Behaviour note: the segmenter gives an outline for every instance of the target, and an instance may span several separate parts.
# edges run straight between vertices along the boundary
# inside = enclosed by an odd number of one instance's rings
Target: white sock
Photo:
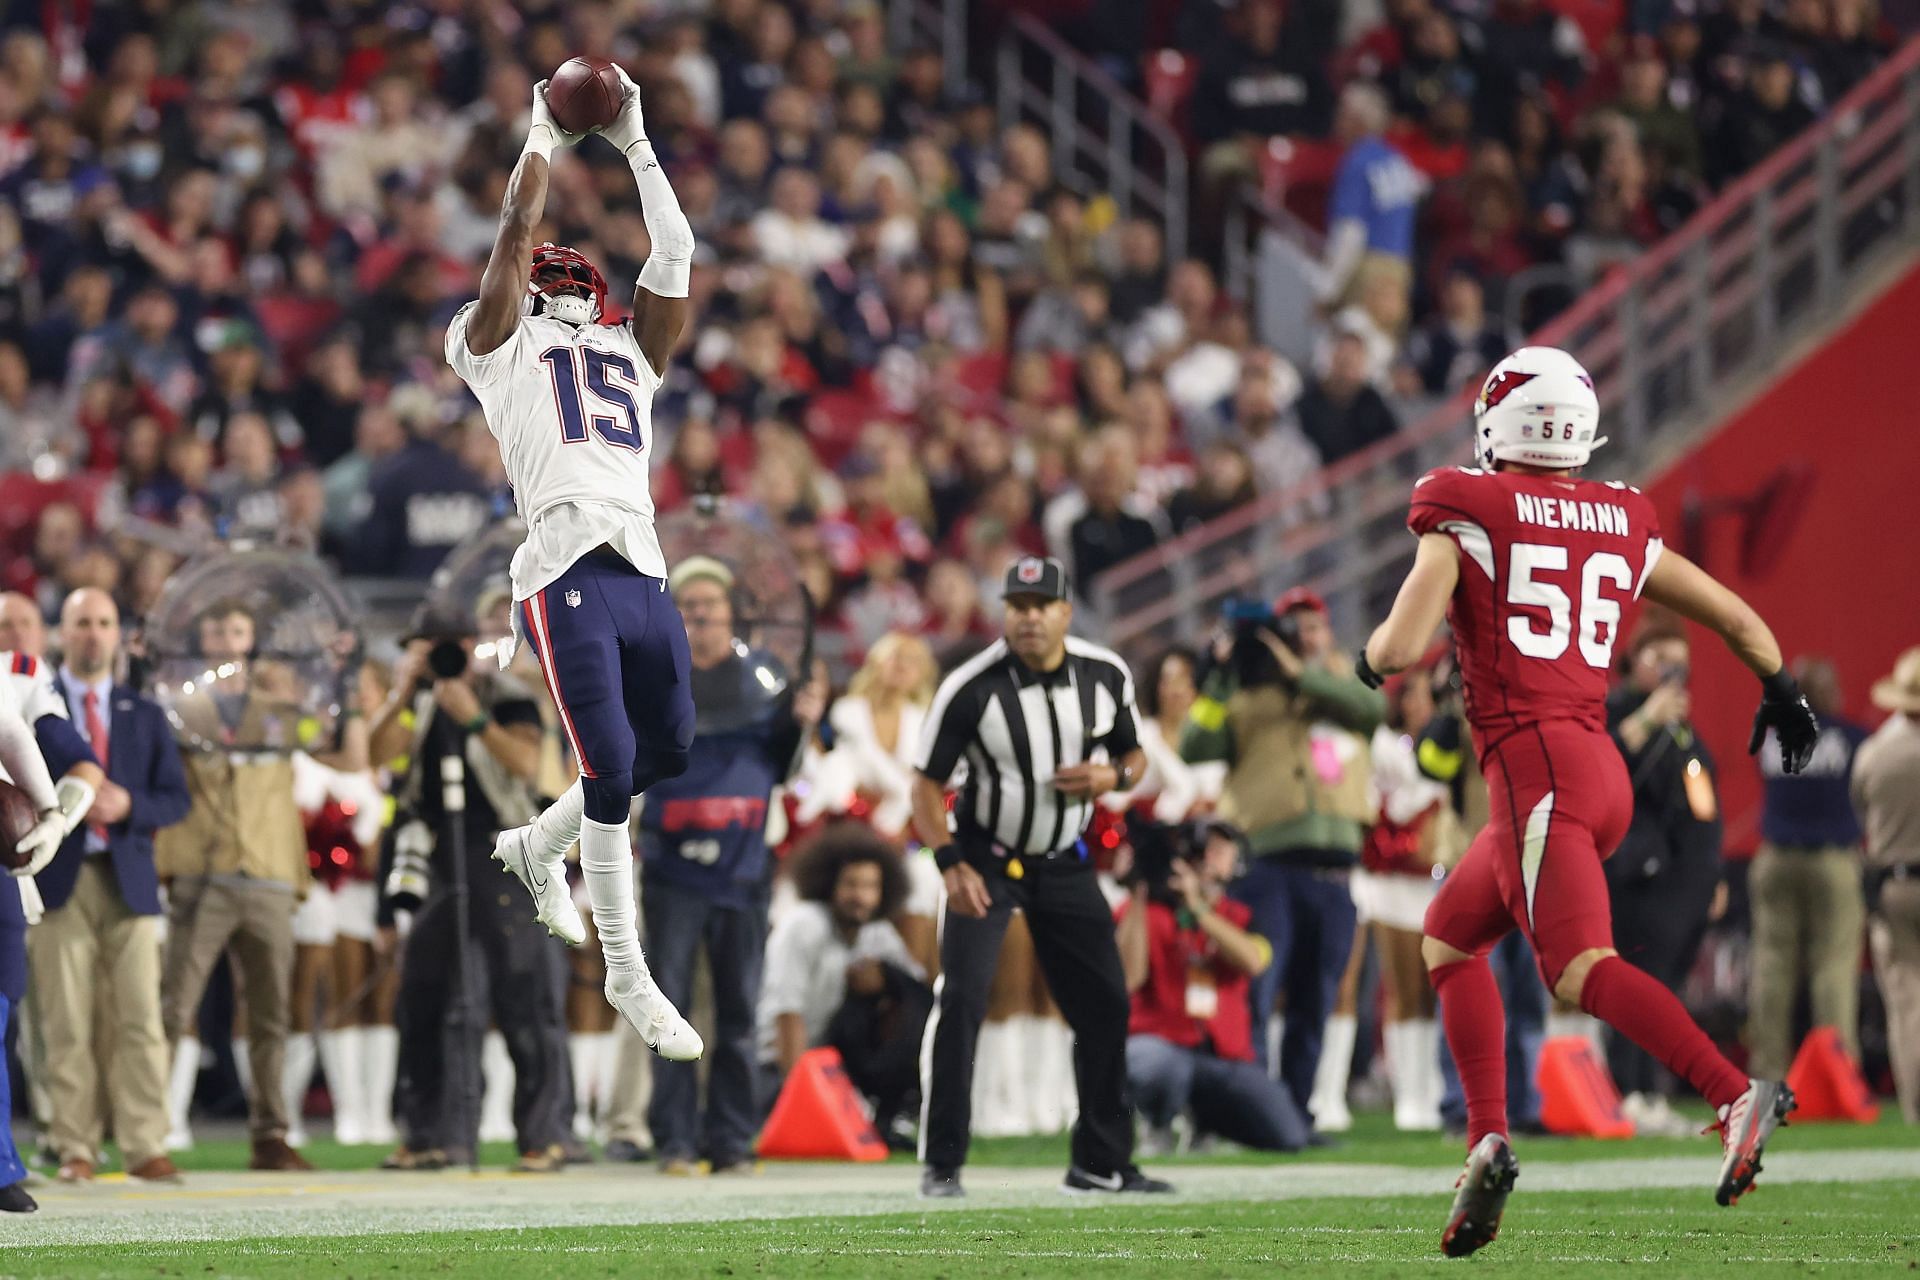
[[[303,1111],[308,1087],[312,1079],[316,1058],[316,1042],[311,1032],[291,1032],[286,1040],[283,1070],[282,1088],[288,1123],[287,1143],[291,1146],[303,1146],[306,1140]]]
[[[489,1030],[483,1040],[481,1061],[484,1083],[479,1126],[479,1141],[486,1142],[510,1141],[515,1137],[512,1107],[516,1074],[503,1037],[497,1030]]]
[[[1415,1059],[1416,1077],[1423,1116],[1431,1115],[1437,1124],[1440,1120],[1440,1109],[1445,1087],[1439,1060],[1440,1028],[1436,1018],[1422,1018],[1406,1024],[1415,1029],[1418,1047]]]
[[[602,952],[611,978],[614,970],[632,972],[645,971],[636,925],[633,861],[626,823],[608,824],[584,818],[580,824],[581,864]]]
[[[1355,1016],[1334,1014],[1327,1018],[1322,1035],[1322,1052],[1317,1067],[1309,1108],[1316,1128],[1330,1131],[1347,1129],[1352,1124],[1346,1097],[1357,1027]]]
[[[367,1140],[384,1146],[398,1140],[393,1117],[393,1101],[397,1072],[399,1037],[397,1029],[389,1025],[370,1025],[360,1029],[363,1036],[363,1095],[367,1119]]]
[[[532,846],[535,852],[543,855],[542,860],[549,863],[561,860],[567,851],[580,837],[583,819],[584,803],[581,783],[577,778],[555,801],[538,815],[531,824]]]

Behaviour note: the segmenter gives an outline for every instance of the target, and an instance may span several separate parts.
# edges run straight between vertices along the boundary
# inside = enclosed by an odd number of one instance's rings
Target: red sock
[[[1653,977],[1617,956],[1606,957],[1593,966],[1584,982],[1580,1004],[1585,1011],[1615,1028],[1691,1085],[1717,1109],[1733,1101],[1748,1088],[1748,1078],[1717,1050],[1705,1033],[1694,1023],[1677,997]]]
[[[1485,956],[1438,966],[1430,974],[1439,1000],[1442,1023],[1466,1099],[1469,1151],[1487,1134],[1508,1134],[1507,1115],[1504,1011],[1497,985]]]

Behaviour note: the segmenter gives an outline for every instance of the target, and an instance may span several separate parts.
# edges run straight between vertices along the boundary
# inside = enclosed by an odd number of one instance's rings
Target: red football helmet
[[[585,256],[569,247],[543,243],[534,250],[527,291],[534,298],[534,314],[545,314],[573,325],[592,323],[603,313],[608,287],[601,274]]]

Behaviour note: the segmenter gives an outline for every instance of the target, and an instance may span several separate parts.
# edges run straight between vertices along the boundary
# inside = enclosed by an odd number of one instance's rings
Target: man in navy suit
[[[106,1123],[100,1104],[103,1070],[113,1130],[129,1176],[146,1181],[177,1181],[178,1171],[166,1154],[168,1050],[160,1016],[160,903],[152,833],[185,817],[191,802],[179,754],[163,710],[112,678],[120,640],[119,616],[111,596],[85,587],[67,597],[59,619],[64,660],[54,679],[72,721],[107,772],[83,827],[74,830],[37,880],[47,913],[28,935],[32,989],[45,1043],[51,1118],[48,1137],[59,1153],[61,1181],[89,1182],[100,1154]],[[94,1043],[96,998],[106,1000],[112,1047]]]

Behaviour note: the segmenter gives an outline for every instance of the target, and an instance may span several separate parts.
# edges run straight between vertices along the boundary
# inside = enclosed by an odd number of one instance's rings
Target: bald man
[[[119,615],[110,595],[84,587],[66,598],[60,616],[59,638],[64,660],[53,681],[72,721],[106,771],[85,827],[72,832],[37,881],[48,912],[28,936],[32,989],[45,1043],[50,1114],[47,1137],[58,1152],[61,1182],[89,1183],[100,1161],[109,1118],[126,1173],[141,1181],[177,1181],[178,1171],[167,1155],[169,1049],[162,1018],[158,880],[153,855],[153,832],[184,818],[191,803],[184,770],[165,715],[157,705],[113,680],[120,642]],[[105,1004],[110,1040],[97,1043],[96,999]],[[101,1106],[103,1076],[110,1116]],[[0,627],[7,609],[0,601]]]

